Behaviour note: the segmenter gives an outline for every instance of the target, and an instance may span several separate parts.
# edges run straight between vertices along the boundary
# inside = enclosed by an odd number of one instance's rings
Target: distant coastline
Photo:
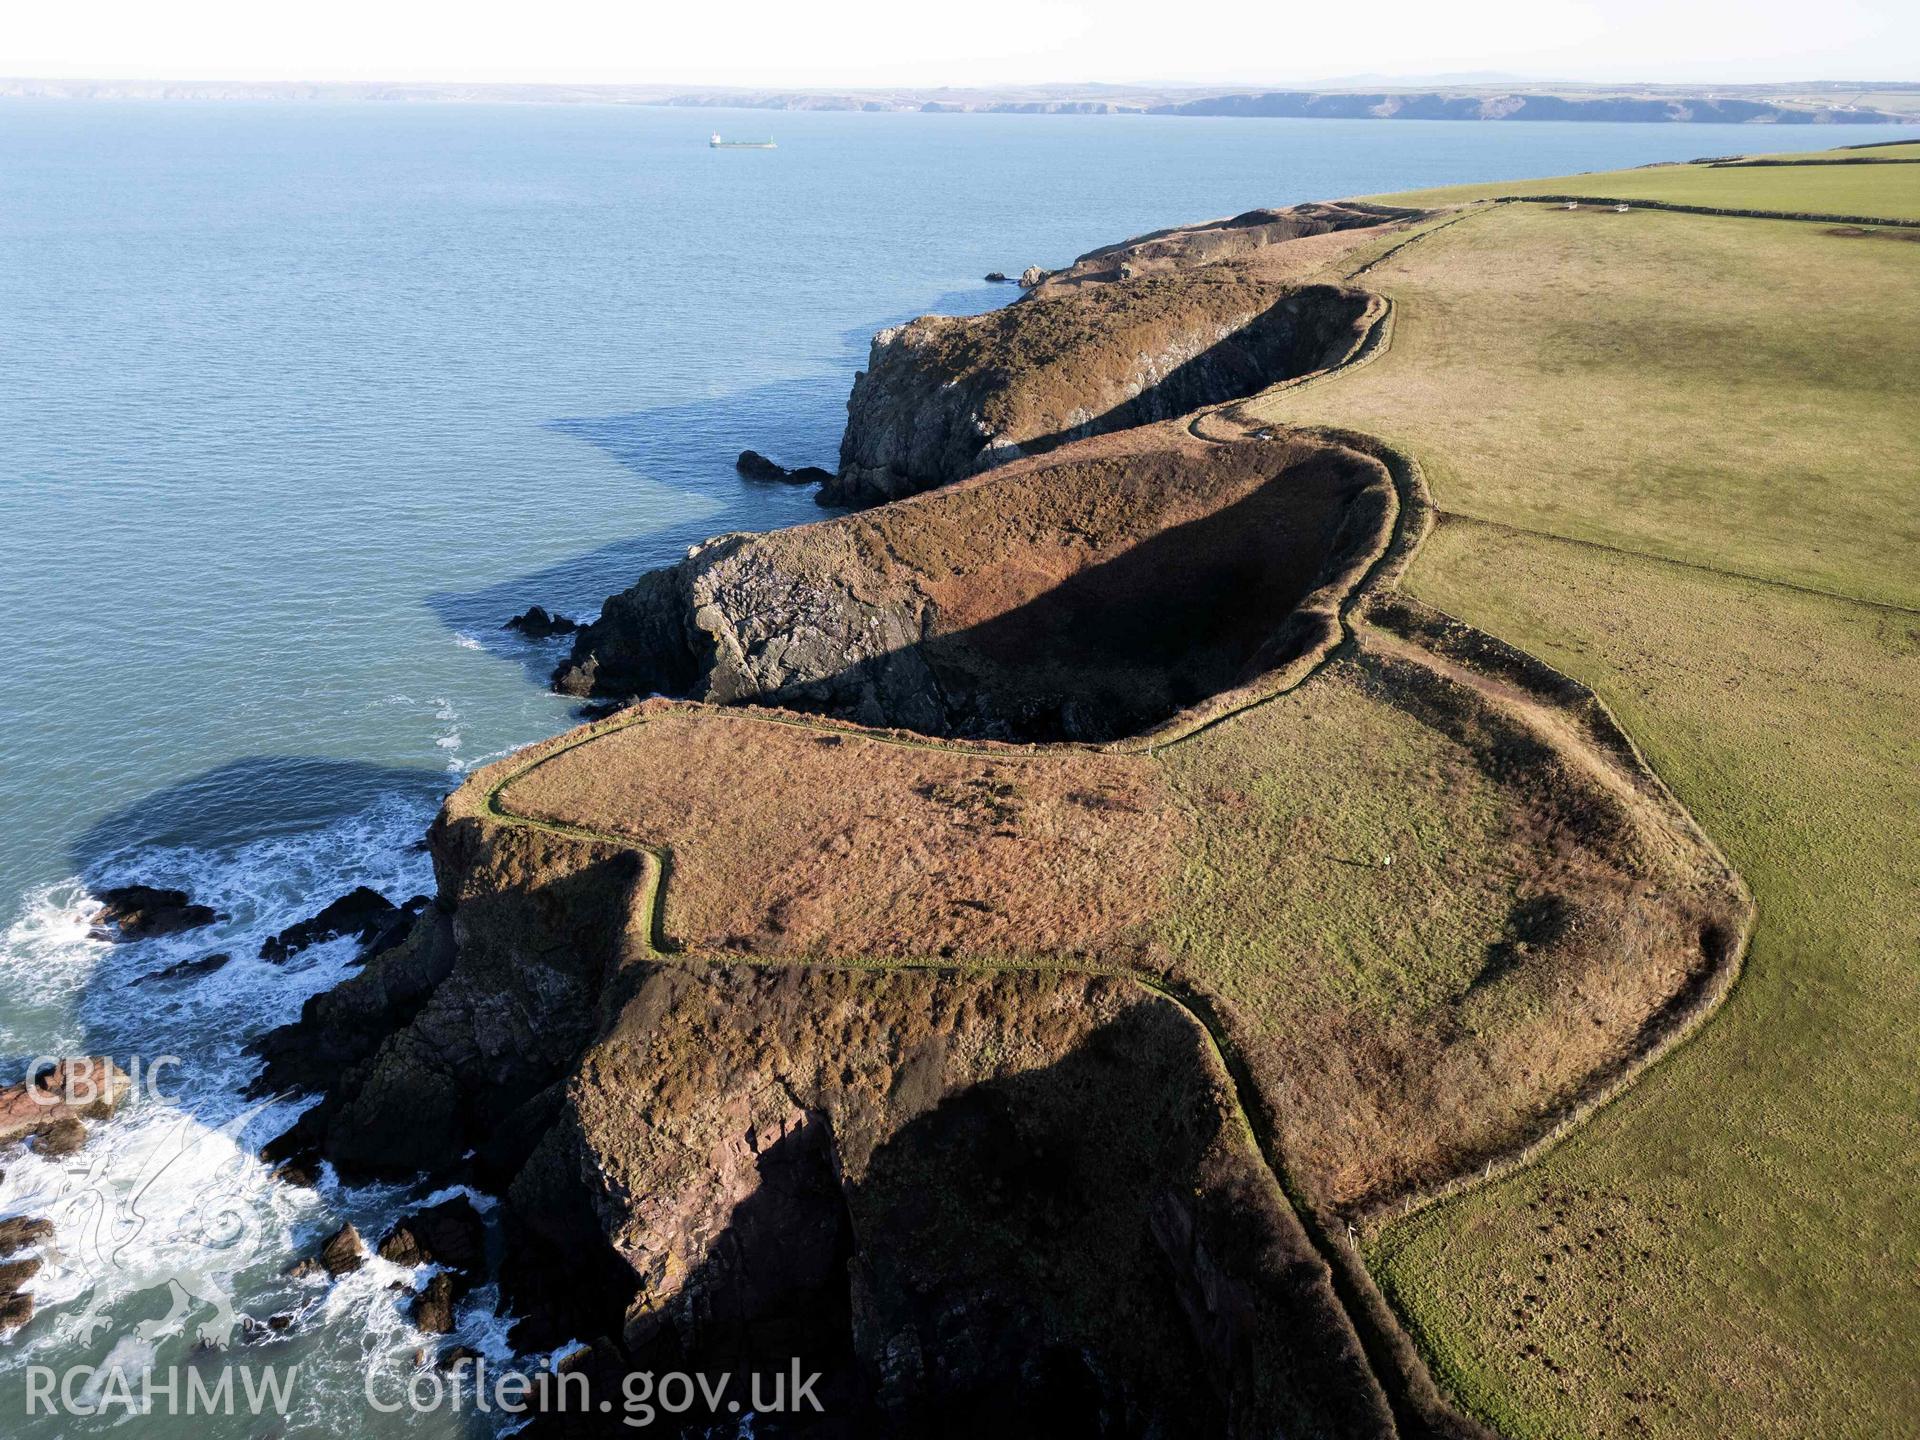
[[[372,101],[407,103],[579,103],[779,110],[950,113],[1232,116],[1266,118],[1407,119],[1474,121],[1589,121],[1621,123],[1856,124],[1920,123],[1920,82],[1827,82],[1723,86],[1477,85],[1394,88],[1273,89],[1076,85],[964,89],[941,88],[765,90],[653,85],[195,81],[0,78],[0,98],[53,100]]]

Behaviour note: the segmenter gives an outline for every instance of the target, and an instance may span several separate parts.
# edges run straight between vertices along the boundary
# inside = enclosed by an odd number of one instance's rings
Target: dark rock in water
[[[272,1173],[273,1178],[282,1183],[304,1188],[312,1188],[317,1185],[319,1176],[317,1163],[295,1160],[289,1160],[276,1168]]]
[[[187,892],[135,884],[108,889],[101,893],[102,906],[91,918],[95,938],[128,941],[166,935],[204,926],[226,917],[205,905],[194,903]]]
[[[321,1261],[314,1257],[305,1257],[289,1265],[283,1273],[289,1278],[301,1280],[324,1277],[327,1272]]]
[[[604,700],[590,702],[576,707],[573,712],[575,718],[583,722],[591,723],[611,716],[626,707],[627,702],[620,700]]]
[[[544,639],[574,632],[580,628],[579,623],[571,618],[551,613],[541,606],[533,605],[529,609],[505,622],[502,628],[519,632],[533,639]]]
[[[288,928],[262,943],[260,957],[279,964],[309,946],[348,934],[355,934],[362,944],[369,944],[405,913],[378,892],[366,886],[361,886],[329,904],[313,917]]]
[[[6,1256],[50,1238],[54,1230],[53,1222],[43,1217],[14,1216],[0,1221],[0,1256]]]
[[[54,1121],[38,1132],[33,1141],[33,1150],[45,1157],[59,1157],[73,1154],[83,1147],[88,1137],[87,1129],[79,1119],[68,1116]]]
[[[32,1317],[34,1312],[34,1296],[30,1293],[17,1293],[0,1298],[0,1335],[24,1326]]]
[[[401,1220],[379,1243],[378,1252],[382,1258],[401,1265],[436,1263],[456,1270],[477,1271],[485,1260],[485,1228],[483,1219],[467,1197],[458,1196]]]
[[[37,1256],[0,1264],[0,1297],[16,1295],[25,1283],[38,1273],[43,1263]]]
[[[437,1368],[444,1373],[451,1373],[464,1366],[470,1367],[480,1360],[480,1353],[472,1347],[461,1345],[448,1348],[440,1355],[437,1362]]]
[[[749,449],[741,452],[736,461],[736,471],[748,479],[771,481],[785,481],[788,473],[785,467],[756,451]]]
[[[1006,274],[997,271],[987,272],[984,278],[987,283],[1010,283],[1009,278]]]
[[[337,1277],[357,1271],[365,1264],[366,1250],[357,1229],[349,1222],[325,1241],[317,1257],[322,1268],[331,1276]]]
[[[744,450],[736,460],[736,469],[744,477],[752,480],[798,484],[817,484],[833,478],[831,473],[819,467],[807,466],[790,469],[753,450]]]
[[[431,1334],[450,1334],[454,1328],[454,1311],[457,1295],[453,1277],[444,1271],[433,1276],[417,1297],[413,1307],[413,1322],[418,1329]]]
[[[139,978],[133,983],[138,984],[187,978],[212,973],[230,962],[231,956],[224,952],[210,954],[200,958],[181,961]]]

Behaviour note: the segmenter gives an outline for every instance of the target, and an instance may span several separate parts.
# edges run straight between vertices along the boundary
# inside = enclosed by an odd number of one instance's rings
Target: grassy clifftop
[[[1920,249],[1897,231],[1660,212],[1591,213],[1518,204],[1471,208],[1364,277],[1397,304],[1392,351],[1368,369],[1251,408],[1270,422],[1341,423],[1392,437],[1427,468],[1442,517],[1409,580],[1416,594],[1591,683],[1752,883],[1760,916],[1745,977],[1717,1021],[1591,1126],[1530,1171],[1388,1232],[1374,1259],[1456,1390],[1510,1435],[1881,1436],[1909,1431],[1920,1408],[1908,1342],[1920,1329],[1913,1208],[1920,1121],[1903,1101],[1919,1059],[1920,988],[1915,987],[1920,644],[1914,515],[1920,363],[1911,317],[1920,301]],[[1897,218],[1920,212],[1920,167],[1799,165],[1743,169],[1679,167],[1396,197],[1439,206],[1512,192],[1601,193],[1792,211],[1833,208]]]

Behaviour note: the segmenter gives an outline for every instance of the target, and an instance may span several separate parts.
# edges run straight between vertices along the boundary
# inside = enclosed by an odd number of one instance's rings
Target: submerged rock
[[[551,613],[541,606],[536,604],[505,622],[502,628],[519,632],[532,639],[544,639],[572,633],[580,628],[579,622],[565,616]]]
[[[142,984],[197,977],[215,972],[231,961],[230,953],[211,953],[201,958],[180,961],[139,978],[133,983]]]
[[[135,884],[110,888],[100,893],[101,907],[91,918],[94,937],[116,941],[130,941],[172,934],[210,924],[227,917],[205,905],[194,902],[186,891]]]

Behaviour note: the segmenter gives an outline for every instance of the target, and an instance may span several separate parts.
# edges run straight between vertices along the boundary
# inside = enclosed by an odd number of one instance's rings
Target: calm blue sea
[[[34,1284],[42,1312],[0,1355],[0,1427],[11,1433],[94,1433],[119,1417],[22,1421],[26,1364],[106,1364],[125,1373],[184,1361],[193,1333],[143,1338],[134,1324],[167,1311],[167,1278],[191,1275],[253,1314],[294,1313],[293,1329],[247,1356],[302,1364],[293,1424],[366,1434],[363,1376],[404,1373],[418,1345],[381,1266],[332,1291],[279,1279],[281,1267],[347,1214],[375,1230],[417,1195],[403,1189],[287,1191],[245,1157],[293,1111],[244,1115],[242,1041],[345,972],[343,947],[322,946],[281,968],[254,959],[260,938],[364,880],[400,898],[431,883],[412,840],[465,769],[570,724],[570,705],[543,691],[555,650],[504,635],[500,622],[532,602],[577,615],[710,532],[791,524],[820,514],[807,493],[741,481],[730,461],[748,445],[790,464],[833,464],[848,385],[872,330],[921,311],[976,312],[1012,298],[981,275],[1054,264],[1129,233],[1264,205],[1434,184],[1599,169],[1747,149],[1896,138],[1878,127],[1761,134],[1735,127],[777,113],[569,106],[0,102],[0,1065],[9,1079],[42,1052],[182,1055],[175,1099],[142,1101],[100,1130],[77,1174],[31,1155],[6,1161],[0,1213],[55,1214],[62,1227]],[[87,887],[133,878],[184,885],[231,915],[220,927],[172,940],[110,947],[86,938]],[[125,1243],[87,1242],[87,1206],[144,1194]],[[205,980],[134,983],[168,963],[219,949],[236,958]],[[139,1433],[255,1434],[259,1421],[145,1421]],[[482,1291],[456,1337],[507,1357]],[[207,1196],[227,1196],[245,1221],[237,1241],[211,1242]],[[773,152],[710,152],[713,129],[778,138]],[[402,1414],[381,1429],[454,1434],[467,1422]],[[83,1334],[90,1299],[108,1322]]]

